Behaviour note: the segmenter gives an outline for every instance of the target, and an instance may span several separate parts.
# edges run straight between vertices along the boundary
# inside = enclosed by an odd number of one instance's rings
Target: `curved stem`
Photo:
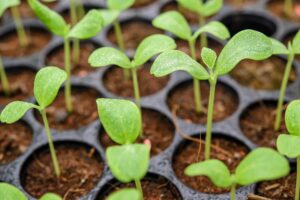
[[[232,184],[230,192],[230,200],[235,200],[236,198],[236,184]]]
[[[300,157],[297,157],[297,177],[296,181],[295,196],[295,200],[299,200],[300,198]]]
[[[54,146],[51,132],[49,126],[45,110],[43,109],[44,110],[40,110],[45,128],[48,140],[50,151],[51,156],[55,173],[57,177],[59,177],[61,173],[58,160],[56,154]]]
[[[16,6],[12,7],[11,6],[11,10],[13,17],[16,28],[16,29],[18,36],[20,44],[22,47],[26,47],[28,44],[28,39],[23,25],[21,20],[19,11],[18,7],[14,7]]]
[[[283,78],[280,90],[280,93],[277,106],[276,115],[274,130],[277,131],[279,130],[282,119],[282,111],[285,94],[288,82],[288,81],[292,67],[292,63],[294,59],[294,53],[290,53],[288,57],[288,61],[286,66]]]
[[[70,43],[68,38],[66,36],[64,39],[64,54],[65,70],[67,74],[67,79],[65,85],[65,101],[68,113],[70,113],[73,111],[71,91],[71,68],[70,51]]]
[[[142,188],[140,180],[135,180],[135,184],[138,191],[140,192],[141,196],[141,200],[144,200],[144,197]]]
[[[10,94],[10,89],[9,82],[7,78],[7,77],[3,64],[1,56],[0,57],[0,74],[1,82],[4,94],[7,96],[11,95]]]

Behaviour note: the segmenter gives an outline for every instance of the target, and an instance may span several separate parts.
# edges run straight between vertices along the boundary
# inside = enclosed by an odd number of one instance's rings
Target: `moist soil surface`
[[[48,44],[52,37],[50,33],[44,30],[36,28],[26,28],[26,33],[28,41],[28,46],[26,47],[21,47],[19,41],[16,31],[10,32],[4,35],[0,38],[0,53],[2,56],[11,57],[20,57],[32,55],[34,53],[40,52],[44,47]]]
[[[48,149],[41,150],[36,152],[25,166],[22,173],[22,184],[25,190],[31,195],[36,198],[38,198],[47,192],[53,192],[59,194],[66,200],[74,200],[86,194],[96,186],[103,172],[104,166],[94,148],[88,148],[80,145],[70,144],[64,144],[62,145],[55,145],[56,152],[61,171],[61,175],[57,179],[52,166],[52,160]]]
[[[169,181],[162,177],[149,178],[147,176],[145,179],[141,181],[143,191],[144,199],[145,200],[181,200],[182,198],[180,194],[176,188]],[[126,188],[135,188],[135,187],[134,183],[123,184],[116,182],[118,183],[114,183],[110,184],[106,190],[100,192],[101,195],[96,199],[99,200],[105,200],[109,195],[110,194],[121,189]]]
[[[72,75],[83,77],[87,75],[96,69],[96,68],[91,67],[88,62],[88,59],[91,53],[96,49],[95,45],[89,42],[85,42],[80,44],[80,55],[77,62],[75,62],[76,60],[74,56],[74,55],[71,50],[71,71]],[[64,50],[63,46],[60,46],[60,47],[56,49],[49,54],[46,59],[46,64],[49,66],[57,66],[63,69],[64,69]]]
[[[286,65],[286,61],[274,56],[262,61],[245,60],[238,64],[236,68],[229,75],[234,79],[240,84],[244,86],[249,87],[253,89],[264,90],[275,90],[280,89]],[[295,81],[297,77],[295,69],[293,68],[290,74],[289,79],[289,84]]]
[[[25,123],[21,122],[15,122],[17,123],[9,124],[0,124],[0,165],[9,163],[10,162],[14,160],[25,152],[28,148],[32,141],[32,132],[31,130]]]
[[[135,49],[140,43],[140,42],[148,36],[155,34],[163,33],[164,32],[160,30],[153,27],[150,22],[148,22],[141,20],[134,20],[122,23],[121,24],[121,28],[123,35],[124,42],[127,49]],[[108,32],[107,36],[108,40],[114,44],[117,45],[117,41],[116,37],[114,33],[114,29],[113,28]]]
[[[283,19],[289,20],[297,22],[300,20],[300,1],[298,0],[293,1],[293,11],[291,14],[291,16],[287,16],[284,11],[284,1],[278,0],[270,0],[267,5],[267,9],[272,13],[277,16]]]
[[[274,124],[276,116],[276,102],[265,102],[261,101],[253,105],[246,109],[246,110],[242,115],[240,119],[240,126],[242,131],[245,135],[247,137],[255,144],[259,146],[270,147],[276,149],[276,140],[279,135],[287,132],[284,121],[284,111],[282,114],[282,122],[279,130],[277,131],[274,130]]]
[[[168,96],[167,102],[169,107],[172,112],[175,112],[178,117],[183,119],[190,123],[196,123],[205,124],[207,119],[207,112],[209,93],[209,83],[201,81],[200,83],[202,99],[202,105],[203,107],[202,112],[198,113],[195,110],[194,96],[193,87],[193,83],[189,81],[185,82],[174,88]],[[216,122],[220,121],[231,115],[235,112],[237,108],[239,103],[237,95],[234,90],[232,90],[229,86],[219,83],[218,82],[216,89],[215,99],[214,106],[214,110],[213,121]]]
[[[35,71],[31,69],[23,67],[19,67],[21,68],[7,69],[6,68],[7,77],[10,84],[10,95],[8,96],[5,95],[3,89],[2,84],[0,84],[0,105],[5,105],[13,101],[18,100],[24,100],[32,96],[33,94],[33,87],[35,75]]]
[[[193,163],[203,161],[205,148],[204,139],[201,147],[200,158],[197,160],[199,147],[199,143],[195,142],[184,142],[177,150],[173,158],[173,168],[177,177],[187,186],[201,192],[205,193],[209,193],[218,194],[228,192],[229,190],[216,187],[208,178],[203,176],[191,177],[185,175],[184,171],[187,166]],[[233,172],[243,158],[247,155],[248,151],[247,147],[238,142],[228,138],[218,137],[213,135],[212,139],[211,158],[218,159],[222,161],[227,165],[231,172]]]
[[[169,120],[163,115],[156,111],[147,109],[143,109],[142,111],[143,127],[143,136],[138,139],[137,142],[140,143],[144,143],[145,140],[150,140],[151,144],[151,156],[154,156],[162,152],[167,148],[169,147],[173,140],[175,129],[173,125],[170,120]],[[100,134],[100,143],[106,148],[110,146],[116,145],[109,137],[103,128]]]
[[[133,8],[139,8],[147,6],[155,3],[157,0],[136,0],[133,6]]]
[[[235,8],[240,8],[253,4],[254,4],[259,0],[225,0],[225,3],[230,4],[232,6],[237,7]]]
[[[269,198],[273,200],[294,200],[296,180],[296,172],[292,173],[286,177],[273,181],[268,181],[258,184],[256,193],[261,196]]]
[[[65,103],[65,99],[64,90],[60,90],[60,91],[54,102],[46,109],[48,120],[51,128],[58,130],[74,130],[87,125],[96,120],[98,117],[96,102],[95,100],[101,96],[96,90],[90,88],[82,87],[72,87],[72,97],[73,111],[71,114],[67,114]],[[36,118],[43,124],[41,116],[37,111],[35,114]]]
[[[127,80],[124,76],[124,70],[120,68],[116,67],[110,67],[105,73],[103,79],[104,86],[108,89],[107,90],[113,93],[123,97],[133,97],[134,95],[133,83],[131,77]],[[151,95],[159,91],[165,87],[167,85],[169,78],[168,76],[164,77],[158,78],[155,77],[150,74],[150,64],[146,64],[145,66],[141,67],[137,70],[137,74],[139,85],[140,96],[146,96]]]

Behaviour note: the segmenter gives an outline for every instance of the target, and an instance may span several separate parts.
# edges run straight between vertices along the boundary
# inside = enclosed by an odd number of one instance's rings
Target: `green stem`
[[[70,0],[71,22],[72,26],[73,26],[78,22],[79,14],[77,7],[78,6],[75,1],[76,0]],[[79,60],[80,54],[80,41],[78,39],[74,39],[73,42],[73,47],[72,56],[75,64],[77,64]]]
[[[297,157],[297,177],[296,181],[295,196],[295,200],[299,200],[300,198],[300,157]]]
[[[135,180],[135,184],[138,191],[140,192],[141,196],[141,200],[144,200],[144,197],[142,188],[140,180]]]
[[[57,158],[54,146],[51,132],[49,126],[45,110],[43,109],[44,110],[40,110],[45,128],[48,140],[51,156],[55,173],[57,177],[59,177],[61,173],[58,160],[57,159]]]
[[[136,67],[131,69],[132,75],[133,84],[134,94],[136,101],[137,104],[140,110],[141,110],[140,99],[139,87],[137,75],[137,71]]]
[[[23,25],[21,20],[19,10],[18,8],[14,6],[15,7],[11,7],[11,10],[13,17],[16,28],[16,29],[18,36],[20,44],[22,47],[26,47],[28,44],[28,39]]]
[[[282,111],[285,94],[289,78],[292,67],[292,63],[294,59],[294,52],[290,53],[288,57],[288,61],[286,66],[283,78],[280,90],[280,93],[277,106],[276,114],[275,125],[274,127],[275,131],[278,131],[280,127],[282,119]]]
[[[70,10],[71,14],[70,12],[71,18],[71,25],[75,25],[77,22],[78,18],[76,8],[76,4],[75,0],[70,0]]]
[[[0,74],[1,82],[4,94],[6,95],[4,96],[9,96],[10,94],[10,89],[9,82],[7,78],[7,77],[3,64],[1,56],[0,57]]]
[[[212,128],[213,118],[214,104],[215,94],[216,84],[216,80],[211,80],[209,81],[210,85],[209,102],[208,106],[207,121],[206,139],[205,144],[205,160],[211,159],[210,158],[211,144]]]
[[[64,54],[65,70],[67,74],[67,78],[65,86],[65,101],[68,113],[70,113],[73,111],[71,91],[71,68],[70,51],[70,42],[67,36],[66,38],[65,36],[64,41]]]
[[[293,9],[293,4],[292,0],[285,0],[284,3],[284,12],[287,17],[292,17]]]
[[[73,39],[73,49],[72,53],[74,65],[77,64],[78,64],[80,56],[80,40],[78,39]]]
[[[200,36],[200,51],[203,47],[207,47],[208,43],[206,34],[204,33],[203,32]],[[199,17],[199,23],[200,27],[204,26],[206,22],[205,17],[201,15]]]
[[[230,194],[230,200],[235,200],[236,198],[236,185],[234,182],[231,187]]]

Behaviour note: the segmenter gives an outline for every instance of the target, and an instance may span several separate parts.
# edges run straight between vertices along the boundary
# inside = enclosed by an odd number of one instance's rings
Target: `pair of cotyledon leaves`
[[[201,16],[207,17],[215,14],[222,8],[223,4],[223,0],[210,0],[206,1],[194,0],[177,0],[178,3],[183,7],[196,13]]]

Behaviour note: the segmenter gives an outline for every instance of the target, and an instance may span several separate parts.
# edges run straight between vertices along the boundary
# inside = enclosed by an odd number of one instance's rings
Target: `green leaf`
[[[279,41],[275,39],[271,38],[270,38],[272,43],[273,49],[273,54],[277,55],[281,55],[279,54],[284,55],[289,54],[289,52],[285,45],[283,44]]]
[[[196,0],[177,0],[178,3],[183,7],[189,10],[197,13],[201,12],[201,8],[203,7],[202,1]]]
[[[20,5],[20,0],[4,0],[6,1],[2,1],[0,4],[0,18],[6,10],[7,9],[11,7],[17,6]]]
[[[227,166],[222,162],[221,161],[212,159],[213,160],[208,160],[201,162],[192,164],[187,167],[184,172],[187,176],[201,176],[203,175],[208,177],[216,186],[226,188],[230,186],[231,186],[231,175],[229,170]]]
[[[289,172],[290,168],[287,159],[285,158],[276,151],[272,149],[268,148],[257,148],[248,154],[242,161],[237,168],[235,173],[236,177],[237,183],[241,185],[249,185],[257,182],[264,181],[275,180],[282,177],[286,176]]]
[[[293,135],[281,134],[277,139],[277,148],[280,153],[287,156],[287,157],[291,158],[295,158],[300,156],[300,137],[298,136]]]
[[[208,68],[213,69],[217,58],[217,54],[211,49],[204,47],[201,52],[201,57],[203,61],[206,65]]]
[[[270,39],[266,36],[258,31],[250,30],[245,30],[236,34],[227,44],[223,49],[220,54],[217,60],[215,72],[218,76],[226,74],[232,70],[239,62],[245,59],[257,60],[261,60],[265,59],[269,57],[273,54],[272,43]]]
[[[171,11],[158,15],[152,22],[153,26],[164,30],[170,32],[180,38],[184,40],[189,40],[192,36],[192,32],[190,27],[185,18],[179,12],[175,11]]]
[[[23,116],[29,109],[34,108],[39,109],[39,107],[31,103],[24,102],[20,101],[15,101],[10,103],[2,110],[0,117],[1,122],[11,124],[17,121],[23,117]]]
[[[176,48],[176,44],[174,40],[171,38],[165,35],[159,34],[156,34],[149,36],[142,41],[137,48],[136,51],[134,58],[134,62],[135,66],[140,66],[144,64],[152,57],[158,54],[167,50],[171,50]]]
[[[223,23],[215,21],[213,21],[199,28],[193,35],[193,39],[196,40],[196,38],[198,38],[200,34],[204,33],[208,33],[219,39],[224,40],[228,39],[230,36],[230,34],[227,28]]]
[[[187,72],[192,76],[200,80],[207,80],[209,77],[209,75],[205,68],[193,59],[184,53],[180,51],[176,50],[168,50],[159,55],[154,62],[151,68],[151,72],[154,76],[159,77],[164,76],[176,71],[182,70]]]
[[[100,11],[102,19],[103,19],[103,27],[105,27],[113,23],[118,17],[120,13],[119,11],[113,10],[103,9],[98,10]]]
[[[63,37],[67,34],[68,30],[68,27],[66,23],[62,17],[57,13],[53,11],[49,8],[46,6],[42,4],[37,0],[28,0],[29,4],[37,16],[50,31],[54,33],[53,34]]]
[[[62,199],[59,195],[52,193],[47,193],[43,195],[39,200],[62,200]]]
[[[287,129],[289,133],[289,134],[293,135],[300,136],[300,100],[293,100],[288,106],[285,115],[285,122]]]
[[[131,189],[128,188],[126,189],[119,190],[111,194],[107,199],[108,200],[140,200],[141,196],[140,198],[140,192],[139,194],[138,190],[134,189],[131,188]]]
[[[128,57],[122,52],[121,51],[111,47],[104,47],[98,49],[93,52],[92,53],[89,58],[89,64],[93,67],[102,67],[110,65],[116,65],[123,68],[127,69],[132,68],[131,63]]]
[[[146,174],[148,169],[150,157],[150,146],[143,144],[127,144],[129,145],[117,146],[109,147],[106,151],[106,156],[108,165],[111,171],[115,178],[122,182],[127,183],[136,180],[141,180]]]
[[[138,137],[141,131],[142,125],[141,119],[141,115],[138,107],[133,102],[126,100],[100,98],[96,101],[97,103],[99,116],[102,123],[107,133],[113,141],[119,144],[125,144],[134,143]]]
[[[57,95],[58,92],[64,81],[66,80],[67,76],[66,72],[59,68],[55,67],[45,67],[40,70],[39,71],[36,75],[34,83],[34,95],[38,103],[41,107],[43,109],[45,108],[52,103]]]
[[[135,0],[107,0],[107,5],[109,9],[123,11],[121,10],[125,10],[132,6],[135,2]]]
[[[201,14],[206,17],[216,14],[216,13],[220,11],[223,6],[223,0],[209,0],[205,2],[199,14]]]
[[[81,21],[76,24],[69,32],[68,36],[69,38],[86,39],[93,37],[98,34],[101,29],[102,29],[102,25],[103,21],[102,16],[100,11],[93,9],[88,12]]]
[[[294,51],[294,53],[299,54],[300,54],[300,30],[299,30],[293,39],[292,43],[292,47]]]
[[[5,183],[0,183],[0,194],[1,200],[27,200],[27,197],[16,187],[12,185]]]

